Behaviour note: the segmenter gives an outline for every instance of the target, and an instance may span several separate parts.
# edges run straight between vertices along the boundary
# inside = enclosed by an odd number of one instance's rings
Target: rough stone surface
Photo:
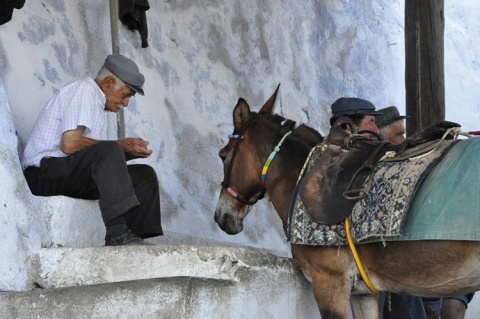
[[[279,277],[290,276],[298,271],[292,264],[291,259],[277,257],[273,255],[259,252],[255,250],[236,247],[212,247],[145,245],[131,245],[133,246],[113,247],[70,248],[46,248],[42,249],[31,257],[32,267],[32,278],[37,286],[45,288],[58,288],[72,286],[77,286],[170,277],[189,277],[239,282],[243,273],[248,272],[254,273],[263,271],[275,274]]]
[[[219,318],[278,318],[305,319],[318,317],[318,310],[311,291],[311,286],[291,259],[277,257],[250,249],[226,247],[202,247],[180,246],[173,247],[151,246],[71,249],[61,248],[42,249],[34,263],[40,268],[38,284],[46,288],[23,292],[0,293],[0,317],[20,319],[35,318],[176,318],[188,319]],[[71,272],[78,274],[72,279]]]
[[[135,319],[165,318],[178,319],[243,319],[247,318],[270,319],[276,318],[295,319],[304,319],[319,318],[318,310],[311,293],[309,284],[301,277],[287,278],[278,278],[267,273],[258,273],[243,277],[241,283],[226,281],[200,279],[185,277],[167,278],[100,285],[85,286],[33,291],[21,293],[11,293],[0,295],[0,316],[4,319],[29,319],[33,318],[52,319],[130,318]]]
[[[105,242],[105,234],[106,230],[102,219],[100,210],[98,205],[98,201],[75,199],[62,196],[54,196],[50,197],[39,197],[43,205],[41,210],[43,213],[45,224],[47,228],[44,247],[81,247],[104,246]]]

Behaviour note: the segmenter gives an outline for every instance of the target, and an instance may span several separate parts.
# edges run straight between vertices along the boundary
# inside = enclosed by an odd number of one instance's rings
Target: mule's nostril
[[[214,220],[218,225],[221,225],[220,216],[216,214],[215,213]]]

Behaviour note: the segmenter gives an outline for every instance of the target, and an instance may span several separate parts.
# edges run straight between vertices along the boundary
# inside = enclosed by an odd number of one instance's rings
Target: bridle
[[[292,134],[292,131],[287,131],[267,159],[263,167],[262,172],[260,179],[263,189],[260,195],[252,200],[248,200],[241,196],[231,188],[231,176],[233,168],[234,161],[237,155],[240,144],[240,142],[244,139],[243,135],[247,127],[246,125],[241,132],[241,134],[229,134],[228,138],[237,140],[234,148],[225,179],[221,184],[224,189],[226,189],[229,194],[240,202],[247,205],[253,205],[259,200],[263,199],[266,192],[265,184],[265,180],[268,169],[271,163],[275,156],[280,150],[281,145],[288,135]]]

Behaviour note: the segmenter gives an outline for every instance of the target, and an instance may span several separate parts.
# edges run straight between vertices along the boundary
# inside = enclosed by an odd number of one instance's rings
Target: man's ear
[[[101,85],[102,90],[110,89],[114,87],[116,82],[114,77],[110,75],[108,75],[102,80]]]
[[[353,123],[352,119],[346,116],[343,116],[339,118],[334,122],[333,127],[339,126],[343,128],[341,129],[347,130],[354,134],[355,134],[358,132],[358,128],[354,122]]]

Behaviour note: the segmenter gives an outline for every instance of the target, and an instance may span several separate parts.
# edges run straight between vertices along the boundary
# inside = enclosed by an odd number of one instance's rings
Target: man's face
[[[360,124],[358,127],[358,131],[362,131],[366,130],[374,132],[378,134],[379,134],[379,130],[375,123],[375,116],[371,115],[365,115]]]
[[[118,90],[115,90],[115,84],[110,86],[106,87],[103,91],[106,97],[105,109],[112,112],[118,112],[121,106],[127,107],[130,99],[135,93],[134,91],[125,85],[121,86]]]
[[[403,121],[397,121],[392,124],[391,129],[389,135],[385,138],[389,141],[394,144],[400,144],[404,142],[405,140],[405,135],[406,131],[404,126]]]

